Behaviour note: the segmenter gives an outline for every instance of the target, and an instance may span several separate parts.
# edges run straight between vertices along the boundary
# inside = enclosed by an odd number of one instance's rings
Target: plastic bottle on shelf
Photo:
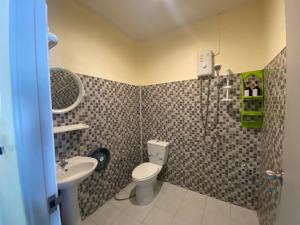
[[[257,82],[256,80],[255,85],[252,91],[253,96],[260,96],[261,95],[261,91],[259,87],[258,80]]]
[[[244,96],[247,97],[252,96],[252,90],[250,86],[250,82],[248,82],[247,81],[246,86],[244,90]]]

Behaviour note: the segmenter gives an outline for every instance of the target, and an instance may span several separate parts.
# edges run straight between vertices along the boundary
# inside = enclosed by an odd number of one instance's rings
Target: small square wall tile
[[[233,75],[229,77],[232,90],[230,97],[234,100],[227,105],[217,101],[224,96],[223,90],[218,90],[218,84],[217,79],[210,79],[190,80],[144,86],[142,90],[143,139],[143,153],[147,156],[147,140],[156,139],[171,142],[167,162],[159,176],[161,179],[213,197],[253,209],[257,207],[258,196],[257,191],[260,163],[258,157],[261,152],[261,130],[246,129],[240,126],[241,96],[241,80],[239,75]],[[225,80],[221,78],[221,84],[225,84]]]
[[[55,114],[53,117],[54,126],[58,126],[82,123],[89,125],[89,129],[59,134],[54,135],[57,160],[62,157],[87,156],[94,150],[101,147],[109,149],[111,153],[111,159],[109,165],[104,171],[96,172],[80,184],[79,191],[79,203],[83,219],[95,211],[124,187],[131,182],[131,175],[132,171],[140,162],[140,133],[139,112],[139,87],[122,83],[107,80],[95,77],[78,74],[83,84],[86,93],[83,100],[80,105],[70,112],[63,114]]]
[[[281,187],[281,182],[271,182],[265,179],[263,172],[267,170],[280,171],[282,170],[282,162],[284,129],[285,107],[286,90],[287,66],[287,50],[285,48],[277,55],[265,69],[264,79],[265,87],[264,86],[265,100],[264,121],[262,131],[262,153],[259,158],[263,162],[259,169],[261,175],[259,177],[259,190],[258,213],[261,225],[268,225],[273,224],[274,219],[276,218],[277,206],[279,199]],[[275,192],[270,196],[268,189],[271,187],[275,188]]]

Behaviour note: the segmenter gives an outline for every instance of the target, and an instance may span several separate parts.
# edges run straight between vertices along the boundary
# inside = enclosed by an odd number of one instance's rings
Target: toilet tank
[[[149,160],[151,163],[163,166],[166,163],[168,154],[169,144],[168,142],[161,141],[155,140],[151,140],[147,142],[147,148],[149,159]]]

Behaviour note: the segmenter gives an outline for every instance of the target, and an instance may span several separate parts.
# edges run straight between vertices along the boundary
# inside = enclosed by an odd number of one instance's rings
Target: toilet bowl
[[[136,185],[136,200],[137,204],[142,205],[146,205],[152,202],[155,197],[155,190],[157,181],[157,177],[167,160],[168,149],[169,143],[161,141],[153,140],[147,141],[147,149],[150,162],[143,163],[138,166],[133,170],[132,174],[132,178]]]
[[[137,167],[133,170],[132,175],[133,181],[135,182],[136,186],[136,200],[137,204],[142,205],[146,205],[152,202],[155,196],[155,188],[157,181],[157,177],[159,173],[161,170],[162,166],[151,163],[142,163]]]

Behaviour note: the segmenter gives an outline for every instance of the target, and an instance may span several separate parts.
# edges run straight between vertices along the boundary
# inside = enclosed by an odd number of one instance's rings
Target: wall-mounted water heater
[[[213,76],[214,74],[214,53],[211,51],[207,51],[203,52],[200,52],[198,56],[198,78],[202,77],[203,76]]]

